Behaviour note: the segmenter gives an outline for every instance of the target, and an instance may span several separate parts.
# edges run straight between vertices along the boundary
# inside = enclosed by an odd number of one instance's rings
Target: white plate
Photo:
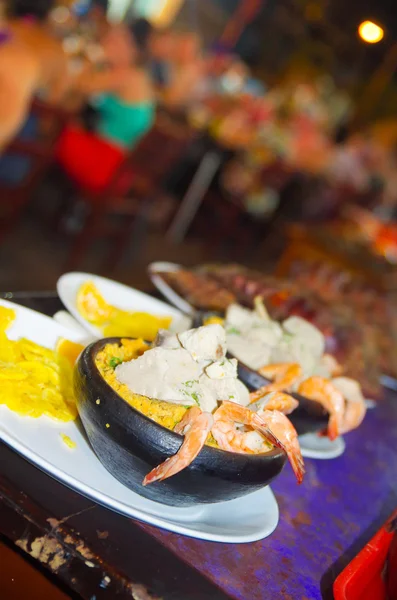
[[[382,386],[383,386],[393,391],[397,391],[397,381],[395,378],[388,375],[381,375],[380,381]]]
[[[34,419],[17,415],[4,406],[0,404],[0,439],[41,469],[65,484],[102,505],[128,516],[178,533],[207,540],[232,543],[245,543],[259,540],[271,534],[277,526],[279,515],[277,503],[269,487],[237,500],[218,504],[201,505],[191,508],[174,508],[150,501],[131,491],[116,480],[102,465],[90,447],[79,421],[67,423],[58,423],[46,417]],[[7,333],[13,339],[25,337],[52,349],[60,336],[79,342],[81,338],[77,332],[64,327],[37,312],[0,300],[0,305],[14,308],[17,313],[17,319]],[[78,445],[74,450],[67,447],[60,437],[61,432],[67,435]]]
[[[314,433],[309,433],[299,436],[299,441],[303,457],[324,460],[334,459],[342,455],[345,450],[345,442],[342,437],[338,437],[335,441],[331,441],[328,437],[321,437]]]
[[[122,284],[103,277],[87,273],[77,272],[72,272],[63,275],[58,281],[57,286],[57,291],[61,300],[68,310],[78,322],[96,338],[100,338],[104,336],[99,328],[91,324],[82,317],[77,309],[76,300],[78,291],[82,284],[88,281],[92,281],[104,297],[106,301],[113,305],[125,310],[147,312],[154,315],[165,316],[170,316],[174,319],[170,328],[174,331],[182,331],[188,329],[191,323],[189,319],[179,311],[165,303],[132,288]]]
[[[164,279],[161,274],[165,272],[176,272],[182,269],[182,266],[174,263],[166,262],[154,262],[149,265],[148,270],[149,275],[152,282],[155,286],[164,296],[171,303],[184,313],[193,316],[197,310],[190,304],[171,287]]]

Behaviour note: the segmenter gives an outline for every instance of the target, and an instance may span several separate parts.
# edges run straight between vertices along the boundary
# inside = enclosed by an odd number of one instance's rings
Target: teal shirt
[[[100,96],[95,104],[99,114],[97,129],[97,133],[106,140],[120,147],[127,149],[132,149],[151,127],[154,121],[155,113],[155,105],[151,102],[135,104],[129,104],[122,101],[112,94],[108,94]]]

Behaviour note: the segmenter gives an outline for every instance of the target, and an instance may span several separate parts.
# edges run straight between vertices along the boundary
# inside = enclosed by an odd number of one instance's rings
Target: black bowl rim
[[[318,410],[323,413],[324,417],[329,416],[329,412],[317,401],[302,395],[296,392],[292,392],[284,390],[284,394],[285,393],[291,396],[300,402],[304,401],[306,403],[310,403],[313,407],[317,407]],[[248,366],[243,362],[237,359],[240,367],[244,370],[249,373],[258,380],[259,385],[257,389],[273,382],[260,374],[258,370],[253,369]],[[249,386],[248,382],[243,379],[240,374],[240,379],[245,385]],[[229,358],[237,358],[232,354],[228,353]]]
[[[95,363],[95,356],[107,345],[116,343],[120,344],[122,339],[135,340],[139,338],[123,337],[113,337],[111,338],[103,338],[92,343],[85,348],[80,356],[79,361],[85,359],[89,370],[92,370],[98,378],[98,385],[103,386],[107,394],[116,399],[123,402],[126,406],[145,421],[152,426],[154,425],[159,431],[164,431],[171,435],[176,440],[182,441],[183,436],[161,425],[133,407],[117,393],[108,382],[104,379]],[[266,457],[274,457],[282,455],[286,456],[286,452],[281,449],[276,447],[268,452],[255,454],[242,454],[248,460],[257,461],[261,461]],[[240,453],[234,453],[205,445],[205,450],[219,455],[226,456],[231,454],[242,456]]]
[[[228,351],[227,356],[231,359],[235,359],[238,361],[238,365],[258,381],[258,387],[251,385],[246,379],[245,381],[239,372],[239,377],[242,382],[249,387],[256,389],[272,383],[273,382],[260,374],[259,371],[250,367],[243,361],[239,359],[232,353]],[[329,417],[329,412],[317,401],[302,395],[296,392],[292,392],[284,390],[285,393],[290,395],[300,402],[308,403],[317,409],[318,415],[322,414],[324,418]],[[221,311],[203,310],[198,310],[195,319],[196,326],[198,327],[203,324],[204,318],[208,315],[219,316],[224,318]]]

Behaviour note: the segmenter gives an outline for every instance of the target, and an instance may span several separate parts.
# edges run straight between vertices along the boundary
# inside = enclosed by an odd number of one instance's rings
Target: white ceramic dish
[[[181,311],[186,314],[193,316],[197,310],[190,304],[171,287],[160,274],[168,272],[176,272],[182,269],[181,265],[168,262],[154,262],[149,265],[148,270],[149,275],[152,282],[158,290],[162,293],[165,298]]]
[[[170,328],[174,331],[182,331],[189,328],[191,321],[179,311],[169,305],[146,294],[125,285],[100,276],[81,272],[72,272],[63,275],[58,281],[57,286],[57,291],[61,300],[67,309],[76,320],[88,331],[97,338],[103,337],[101,330],[84,319],[77,310],[76,300],[78,291],[82,284],[88,281],[92,281],[97,287],[106,300],[111,304],[125,310],[141,312],[146,312],[160,316],[165,315],[170,316],[174,319]]]
[[[34,419],[17,415],[4,406],[0,404],[0,439],[38,467],[63,483],[99,503],[122,514],[171,531],[205,540],[233,543],[242,543],[256,541],[270,535],[277,526],[279,515],[277,503],[269,487],[247,496],[230,502],[182,509],[173,508],[150,501],[131,491],[113,478],[96,457],[87,440],[79,421],[67,423],[58,423],[46,417]],[[11,339],[26,337],[49,348],[54,348],[58,338],[62,336],[77,342],[82,339],[78,332],[61,326],[53,320],[38,313],[0,299],[0,305],[14,308],[17,313],[17,319],[7,333]],[[60,436],[61,432],[67,435],[78,445],[73,450],[66,446]]]
[[[383,387],[385,387],[393,391],[397,391],[397,381],[395,378],[388,375],[381,375],[380,381]]]
[[[327,437],[321,437],[314,433],[310,433],[299,436],[299,441],[303,457],[324,460],[334,459],[342,455],[345,450],[345,442],[343,438],[339,437],[334,441],[329,440]]]

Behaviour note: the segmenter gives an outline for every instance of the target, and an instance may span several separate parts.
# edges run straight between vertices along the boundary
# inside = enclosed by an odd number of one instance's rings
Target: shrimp
[[[346,404],[346,408],[343,421],[342,433],[346,433],[358,427],[364,419],[366,412],[365,400],[358,382],[348,377],[338,377],[332,380],[332,384],[343,394]]]
[[[347,433],[357,428],[362,422],[365,416],[366,412],[366,407],[364,402],[358,401],[346,400],[346,406],[345,415],[343,420],[343,424],[341,429],[341,433]]]
[[[302,382],[299,387],[298,393],[320,403],[327,411],[330,415],[328,426],[328,437],[332,440],[336,439],[342,431],[345,411],[345,401],[343,396],[339,390],[327,379],[317,376],[313,376]]]
[[[212,414],[203,412],[196,406],[188,410],[181,421],[175,428],[175,432],[184,435],[184,440],[177,453],[155,468],[144,478],[143,485],[145,486],[156,481],[161,481],[170,477],[178,473],[191,464],[201,451],[211,430],[214,420]]]
[[[303,458],[302,456],[297,433],[290,420],[282,413],[278,411],[271,411],[265,410],[261,415],[262,420],[263,420],[273,433],[282,443],[296,477],[299,484],[302,483],[305,470]]]
[[[339,363],[334,356],[331,355],[326,353],[321,358],[321,363],[325,368],[329,370],[331,377],[335,377],[341,375],[343,371],[343,368]]]
[[[251,431],[240,431],[236,428],[236,424],[241,424],[250,427],[261,434],[275,446],[282,448],[286,452],[299,483],[303,481],[304,467],[296,431],[286,416],[279,412],[266,410],[260,415],[243,406],[228,401],[224,401],[219,409],[215,412],[212,433],[219,446],[224,450],[241,453],[253,451],[249,444]]]
[[[298,406],[299,402],[294,398],[291,395],[280,392],[271,392],[266,395],[256,402],[256,407],[251,405],[252,410],[253,410],[259,414],[264,410],[276,410],[285,414],[289,414],[295,410]]]
[[[250,394],[251,402],[255,402],[268,393],[278,391],[287,390],[292,387],[295,382],[302,376],[302,370],[299,364],[295,363],[277,363],[279,364],[268,365],[260,368],[258,373],[270,379],[274,379],[274,382],[266,385],[254,392]]]

